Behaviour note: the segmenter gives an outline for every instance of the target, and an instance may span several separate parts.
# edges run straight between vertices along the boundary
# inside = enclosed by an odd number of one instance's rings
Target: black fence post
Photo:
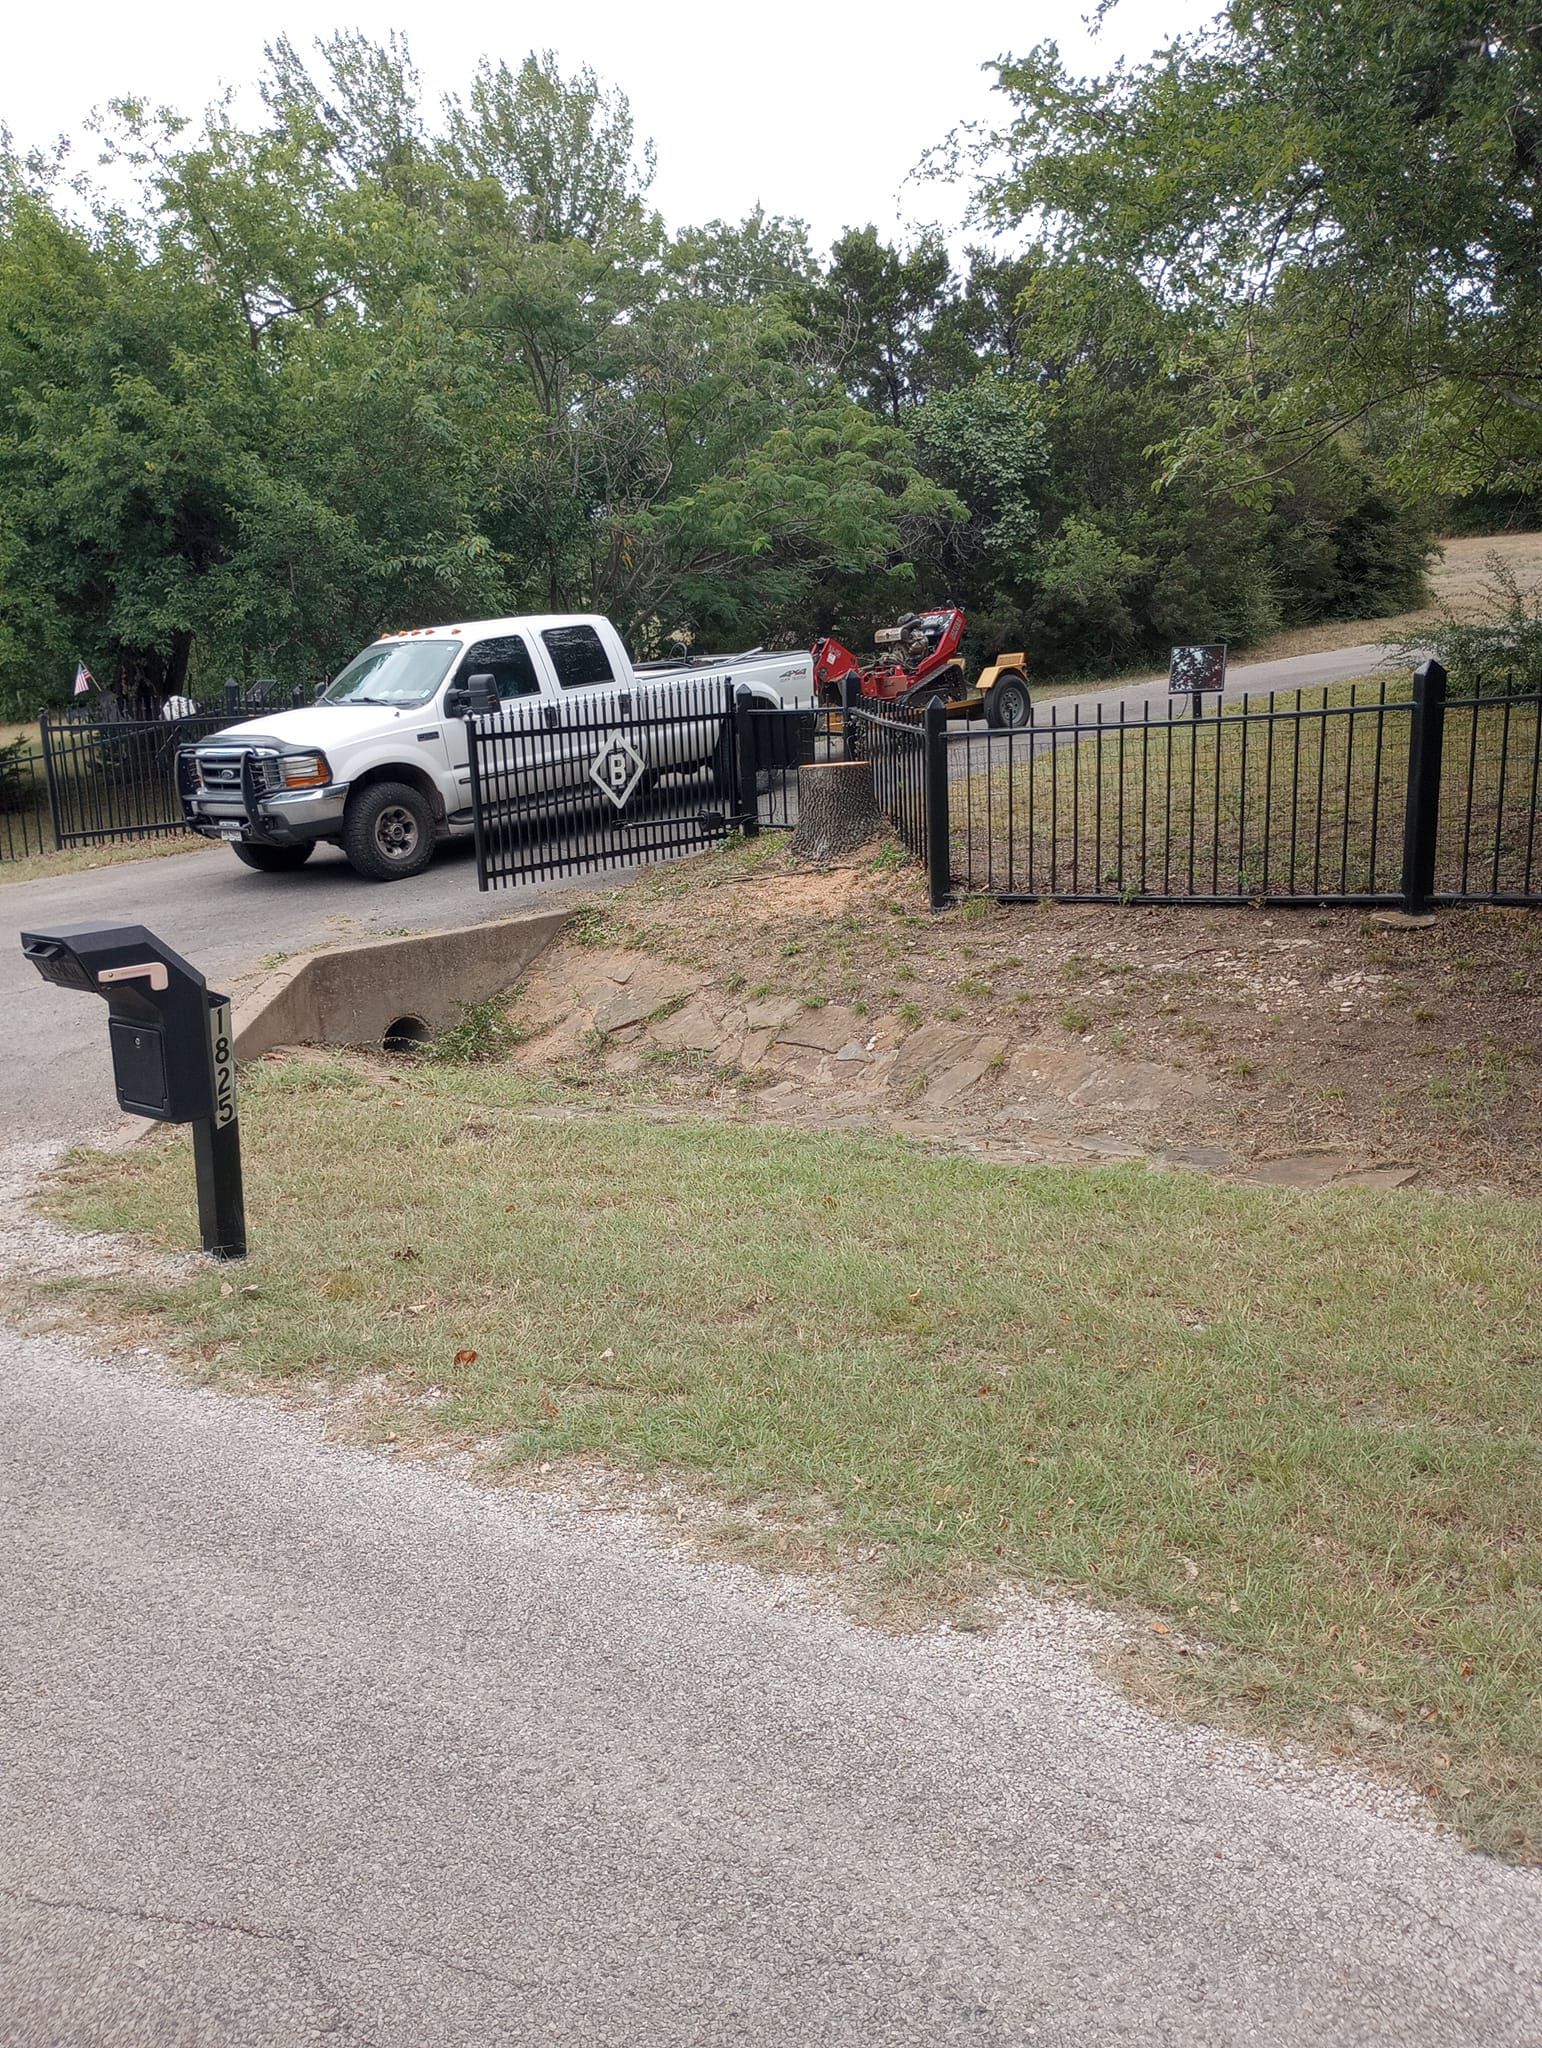
[[[233,678],[228,678],[223,685],[224,705],[227,714],[233,717],[240,711],[240,684]]]
[[[930,905],[935,910],[945,908],[952,900],[949,832],[948,753],[946,734],[946,711],[939,697],[930,698],[924,710],[924,796]]]
[[[1438,660],[1430,659],[1417,666],[1413,676],[1403,860],[1401,885],[1404,911],[1420,916],[1428,911],[1434,884],[1448,673]]]
[[[64,851],[64,840],[57,765],[49,715],[45,712],[39,715],[39,726],[47,791],[49,800],[50,816],[56,851]]]
[[[747,686],[740,685],[734,697],[734,719],[738,780],[738,801],[734,807],[738,814],[738,821],[746,838],[758,837],[760,829],[758,791],[758,770],[752,694]]]
[[[840,687],[842,710],[842,758],[848,762],[858,758],[854,720],[854,714],[860,703],[860,676],[854,671],[848,671],[841,679]]]

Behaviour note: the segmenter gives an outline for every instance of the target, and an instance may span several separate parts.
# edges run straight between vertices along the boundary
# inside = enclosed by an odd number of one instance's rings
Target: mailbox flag
[[[94,678],[83,663],[78,661],[74,684],[74,695],[78,696],[86,693],[94,686]]]

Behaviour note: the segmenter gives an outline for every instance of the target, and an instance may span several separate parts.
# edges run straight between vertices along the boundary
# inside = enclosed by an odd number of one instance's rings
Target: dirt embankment
[[[1348,1181],[1542,1191],[1542,918],[1480,909],[1446,914],[1430,929],[1391,929],[1360,913],[971,905],[935,918],[923,908],[912,874],[885,861],[811,876],[764,850],[678,869],[583,915],[573,935],[544,958],[511,1003],[519,1066],[589,1098],[647,1098],[698,1113],[750,1115],[821,1128],[879,1127],[1001,1159],[1082,1162],[1138,1158],[1303,1187]]]

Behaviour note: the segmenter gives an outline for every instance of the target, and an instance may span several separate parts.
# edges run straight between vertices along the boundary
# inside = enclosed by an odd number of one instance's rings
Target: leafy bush
[[[26,759],[30,751],[28,740],[23,737],[0,747],[0,812],[12,812],[35,806],[35,783]]]
[[[501,1002],[495,998],[480,1003],[463,1004],[459,1021],[437,1036],[423,1049],[422,1057],[431,1062],[443,1065],[466,1065],[487,1063],[502,1057],[520,1044],[526,1033],[509,1019]]]
[[[1522,584],[1511,566],[1496,552],[1485,558],[1486,577],[1477,616],[1459,616],[1444,604],[1435,627],[1401,641],[1401,650],[1416,659],[1431,649],[1443,665],[1458,692],[1532,692],[1542,688],[1542,583]]]

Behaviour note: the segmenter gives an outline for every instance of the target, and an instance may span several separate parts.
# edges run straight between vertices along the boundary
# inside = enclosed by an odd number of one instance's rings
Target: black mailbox
[[[47,982],[103,996],[109,1008],[109,1039],[118,1103],[125,1111],[155,1120],[192,1124],[204,1250],[225,1259],[246,1255],[234,1056],[229,998],[209,991],[204,976],[141,925],[63,927],[20,934],[24,952]]]

